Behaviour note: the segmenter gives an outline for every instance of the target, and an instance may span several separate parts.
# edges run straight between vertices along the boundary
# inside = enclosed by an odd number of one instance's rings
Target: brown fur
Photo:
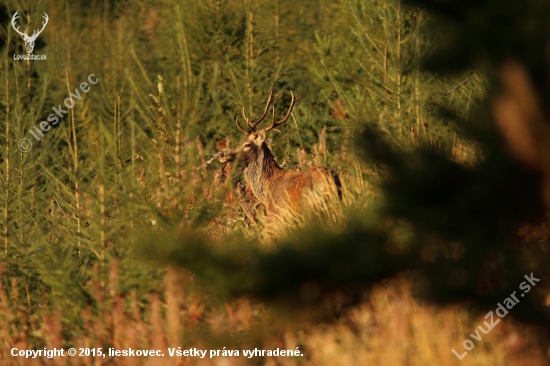
[[[244,173],[246,182],[257,199],[265,205],[268,213],[275,213],[281,208],[289,208],[295,211],[300,210],[304,195],[309,190],[314,190],[321,193],[335,191],[338,179],[333,179],[329,171],[324,168],[310,168],[306,171],[286,171],[279,166],[270,149],[265,142],[266,132],[286,122],[291,114],[294,104],[305,96],[296,98],[291,90],[291,102],[285,117],[276,122],[274,108],[271,126],[257,131],[256,127],[266,116],[272,102],[282,94],[273,95],[271,91],[262,115],[257,120],[252,122],[247,118],[243,108],[243,116],[247,123],[248,130],[243,129],[236,118],[236,126],[246,134],[245,141],[241,146],[222,151],[218,156],[221,163],[233,161],[237,158],[245,162],[247,166]]]
[[[302,199],[306,191],[313,190],[322,193],[335,189],[334,181],[328,169],[324,168],[310,168],[305,171],[288,171],[281,168],[276,161],[271,151],[265,142],[265,130],[248,133],[242,146],[224,151],[220,158],[220,162],[229,162],[237,158],[244,161],[247,166],[244,173],[245,180],[252,190],[255,197],[266,206],[268,213],[276,213],[279,208],[286,207],[298,212],[302,205]]]

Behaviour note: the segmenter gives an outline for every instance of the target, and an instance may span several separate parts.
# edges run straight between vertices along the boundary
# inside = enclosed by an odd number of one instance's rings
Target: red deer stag
[[[306,96],[296,98],[291,90],[291,101],[288,111],[282,120],[276,122],[274,107],[272,125],[264,129],[256,130],[257,125],[264,120],[273,101],[282,94],[273,95],[271,91],[263,113],[256,121],[252,122],[247,118],[243,107],[243,116],[248,126],[248,131],[240,126],[238,116],[235,122],[238,128],[246,134],[244,143],[235,148],[223,150],[219,155],[219,160],[223,163],[233,161],[237,159],[244,162],[246,166],[244,173],[245,180],[256,198],[265,205],[268,213],[276,214],[279,208],[287,207],[297,212],[301,207],[301,200],[306,190],[314,190],[321,193],[326,193],[332,190],[336,191],[336,186],[339,182],[337,177],[333,178],[329,170],[325,168],[310,168],[305,171],[288,171],[281,168],[278,164],[272,152],[265,142],[267,132],[287,121],[290,116],[295,103]]]

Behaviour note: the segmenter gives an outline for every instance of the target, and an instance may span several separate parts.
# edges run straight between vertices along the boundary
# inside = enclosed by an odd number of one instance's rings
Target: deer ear
[[[264,129],[261,130],[257,132],[259,133],[256,134],[255,141],[257,144],[264,142],[266,137],[266,134]]]

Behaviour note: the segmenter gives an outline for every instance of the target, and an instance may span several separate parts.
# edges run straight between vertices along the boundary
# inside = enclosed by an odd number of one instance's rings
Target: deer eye
[[[243,148],[251,148],[252,145],[251,142],[247,142],[243,144]]]

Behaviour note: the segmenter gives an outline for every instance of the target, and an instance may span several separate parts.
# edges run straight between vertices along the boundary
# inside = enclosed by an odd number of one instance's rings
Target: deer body
[[[328,169],[322,168],[310,168],[306,171],[288,171],[281,168],[266,143],[266,132],[278,125],[284,123],[290,115],[294,103],[302,97],[296,99],[292,93],[292,101],[288,113],[283,120],[276,122],[274,117],[270,127],[256,131],[255,126],[264,118],[271,103],[277,96],[270,95],[264,113],[260,119],[252,123],[244,116],[248,124],[250,131],[243,130],[237,122],[237,127],[246,133],[245,142],[237,148],[227,149],[220,154],[220,159],[222,163],[234,160],[238,158],[244,161],[246,165],[244,173],[245,180],[256,198],[265,205],[268,213],[276,213],[281,208],[289,208],[296,212],[301,209],[303,196],[309,189],[323,194],[335,188],[335,183]]]
[[[260,147],[256,153],[248,155],[247,167],[244,173],[246,183],[251,189],[255,197],[266,206],[267,212],[276,212],[278,207],[287,207],[297,212],[301,207],[301,199],[304,193],[308,190],[315,190],[321,192],[325,192],[331,179],[330,172],[324,168],[311,168],[306,171],[288,171],[280,168],[270,150],[264,142]]]

